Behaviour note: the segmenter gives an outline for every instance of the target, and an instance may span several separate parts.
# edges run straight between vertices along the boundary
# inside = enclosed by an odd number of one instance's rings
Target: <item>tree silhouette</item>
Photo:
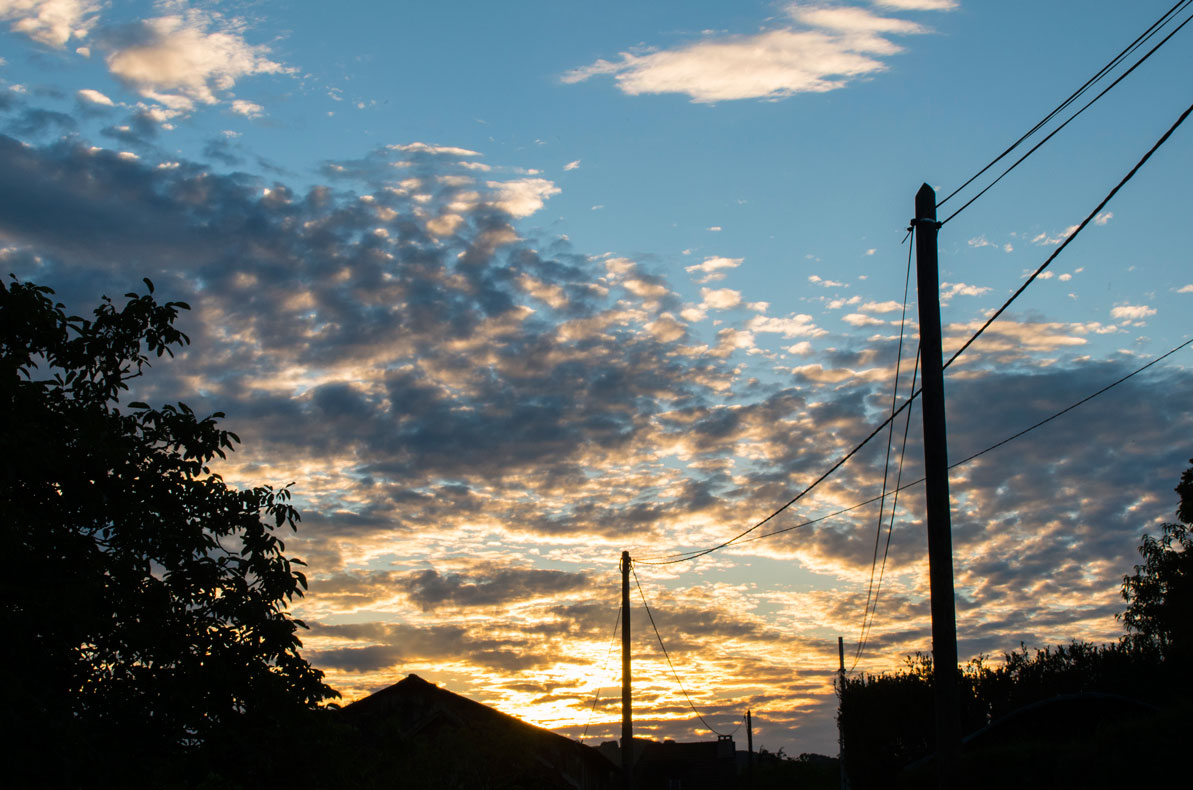
[[[284,608],[307,584],[277,533],[299,521],[287,488],[233,489],[207,466],[230,451],[240,439],[216,424],[222,413],[201,419],[182,403],[154,409],[142,403],[119,404],[120,396],[151,362],[190,341],[173,325],[185,303],[155,301],[151,281],[145,294],[130,293],[120,309],[105,296],[90,320],[67,316],[48,288],[14,280],[0,288],[0,432],[5,451],[0,461],[0,541],[6,560],[0,579],[0,659],[6,683],[1,738],[24,760],[8,761],[16,787],[33,776],[38,786],[165,786],[191,784],[209,772],[215,751],[225,763],[268,767],[270,734],[293,726],[297,716],[335,694],[299,653],[298,629],[305,626]],[[238,744],[258,748],[251,758]]]
[[[1193,658],[1193,468],[1181,475],[1176,523],[1163,524],[1160,537],[1144,535],[1139,551],[1144,560],[1123,582],[1122,593],[1128,605],[1121,617],[1129,632],[1119,642],[1100,646],[1079,641],[1033,651],[1022,645],[992,664],[982,655],[958,669],[963,730],[967,733],[960,764],[966,787],[1157,786],[1183,770],[1185,723],[1193,709],[1187,681]],[[853,788],[926,786],[933,781],[932,668],[929,656],[917,654],[902,671],[880,675],[856,675],[839,684],[838,720],[843,730],[845,762]]]
[[[1124,577],[1122,594],[1128,605],[1121,618],[1134,639],[1153,644],[1167,660],[1186,665],[1193,662],[1193,464],[1182,475],[1176,490],[1181,499],[1176,512],[1178,522],[1162,524],[1160,538],[1144,534],[1139,550],[1144,562],[1135,566],[1133,575]]]

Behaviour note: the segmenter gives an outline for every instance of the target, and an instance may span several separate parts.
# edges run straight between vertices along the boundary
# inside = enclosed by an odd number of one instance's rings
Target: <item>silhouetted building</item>
[[[716,741],[680,743],[669,739],[662,742],[634,738],[634,790],[729,790],[736,787],[737,772],[735,746],[731,737],[722,736]],[[620,767],[621,751],[617,742],[609,741],[600,745],[600,752]]]
[[[441,688],[412,674],[398,683],[344,707],[341,713],[342,720],[359,732],[365,744],[365,759],[376,758],[381,772],[392,773],[395,787],[450,787],[524,788],[528,790],[612,790],[620,785],[618,769],[594,749]]]

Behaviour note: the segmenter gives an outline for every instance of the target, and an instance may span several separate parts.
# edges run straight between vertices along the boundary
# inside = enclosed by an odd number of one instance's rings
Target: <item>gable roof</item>
[[[602,790],[613,787],[618,770],[597,750],[454,693],[411,674],[402,681],[344,707],[339,713],[343,720],[356,728],[374,749],[401,750],[409,761],[420,761],[419,770],[435,770],[436,766],[448,774],[484,776],[491,787],[514,786],[584,790]]]

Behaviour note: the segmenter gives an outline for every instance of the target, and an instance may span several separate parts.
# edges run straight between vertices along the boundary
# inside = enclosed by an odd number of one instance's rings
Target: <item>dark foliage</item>
[[[788,790],[793,787],[802,790],[838,790],[840,786],[840,767],[836,758],[817,754],[803,753],[796,757],[788,757],[781,748],[778,752],[769,752],[763,747],[756,756],[752,776],[747,772],[739,775],[737,786],[743,790]]]
[[[266,786],[285,760],[270,748],[290,729],[318,725],[310,709],[335,694],[299,654],[301,622],[288,615],[286,605],[307,586],[277,533],[299,521],[287,488],[233,489],[207,467],[240,440],[216,424],[222,413],[201,419],[182,403],[155,409],[137,402],[120,407],[120,397],[151,362],[189,341],[173,324],[186,304],[155,301],[149,281],[147,294],[128,294],[121,308],[105,297],[91,320],[67,316],[48,288],[14,281],[0,286],[0,431],[5,450],[0,463],[0,541],[7,553],[6,571],[0,578],[0,662],[9,686],[3,700],[0,738],[25,759],[8,762],[6,781],[16,786]]]
[[[1124,579],[1123,594],[1128,604],[1123,620],[1130,633],[1117,644],[1098,646],[1081,642],[1031,652],[1023,645],[994,666],[983,656],[958,669],[963,734],[968,735],[962,749],[960,769],[967,787],[1114,787],[1159,784],[1168,771],[1178,768],[1183,726],[1192,708],[1186,675],[1193,655],[1193,534],[1193,466],[1180,477],[1178,523],[1163,525],[1161,538],[1145,535],[1139,550],[1145,561]],[[901,672],[849,678],[840,689],[838,718],[844,733],[846,767],[854,789],[927,786],[935,783],[932,661],[918,653]]]
[[[1134,574],[1125,577],[1121,593],[1128,604],[1121,618],[1130,633],[1130,638],[1155,647],[1170,661],[1182,663],[1187,667],[1193,665],[1193,466],[1183,472],[1176,490],[1181,498],[1176,514],[1178,522],[1162,524],[1160,538],[1144,534],[1139,550],[1144,562],[1134,567]]]
[[[1159,653],[1128,642],[1101,646],[1076,641],[1069,645],[1033,651],[1024,648],[1005,655],[1002,664],[993,666],[980,656],[958,672],[963,733],[969,737],[961,755],[968,787],[1003,786],[1014,779],[1021,786],[1053,786],[1032,783],[1056,769],[1063,773],[1068,759],[1095,760],[1110,777],[1122,748],[1103,748],[1089,755],[1089,744],[1104,741],[1122,744],[1122,738],[1106,734],[1122,725],[1123,733],[1144,731],[1170,700],[1170,686]],[[932,661],[919,654],[903,670],[892,674],[848,678],[840,695],[839,719],[844,730],[846,767],[854,789],[893,787],[900,779],[907,786],[917,786],[908,776],[928,780],[934,775],[930,766],[913,767],[934,752]],[[1005,763],[995,755],[1017,755],[1014,761]],[[1024,773],[1028,764],[1034,765],[1031,773]]]

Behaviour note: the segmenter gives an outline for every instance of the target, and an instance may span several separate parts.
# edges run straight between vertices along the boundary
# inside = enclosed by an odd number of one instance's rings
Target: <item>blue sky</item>
[[[613,737],[614,661],[602,670],[617,608],[619,551],[646,557],[719,543],[786,502],[883,418],[895,372],[913,196],[923,181],[948,195],[1168,10],[1169,2],[1001,3],[943,0],[757,3],[292,4],[1,0],[0,13],[0,255],[8,273],[52,285],[75,310],[152,278],[165,297],[190,301],[188,353],[159,367],[140,395],[223,411],[246,443],[222,472],[236,483],[296,482],[305,524],[294,550],[311,562],[307,654],[350,699],[414,673],[569,735],[581,733],[596,688],[606,687],[588,737]],[[1079,638],[1114,639],[1119,586],[1142,532],[1172,514],[1176,477],[1191,454],[1193,374],[1187,349],[1118,389],[952,475],[962,656]],[[948,374],[950,455],[959,460],[1086,396],[1189,338],[1193,283],[1186,234],[1192,201],[1190,131],[1183,127]],[[749,706],[767,748],[831,752],[836,635],[857,643],[879,515],[871,508],[679,565],[638,568],[684,684],[715,727],[731,729]],[[946,345],[956,348],[1058,245],[1188,106],[1189,30],[1185,30],[940,233]],[[879,611],[856,670],[883,671],[929,645],[921,492],[901,497]],[[705,737],[649,641],[641,641],[640,733]],[[774,524],[788,527],[880,493],[883,458],[879,441]],[[918,416],[912,417],[905,479],[918,477]],[[916,352],[912,319],[902,355],[902,388]]]

